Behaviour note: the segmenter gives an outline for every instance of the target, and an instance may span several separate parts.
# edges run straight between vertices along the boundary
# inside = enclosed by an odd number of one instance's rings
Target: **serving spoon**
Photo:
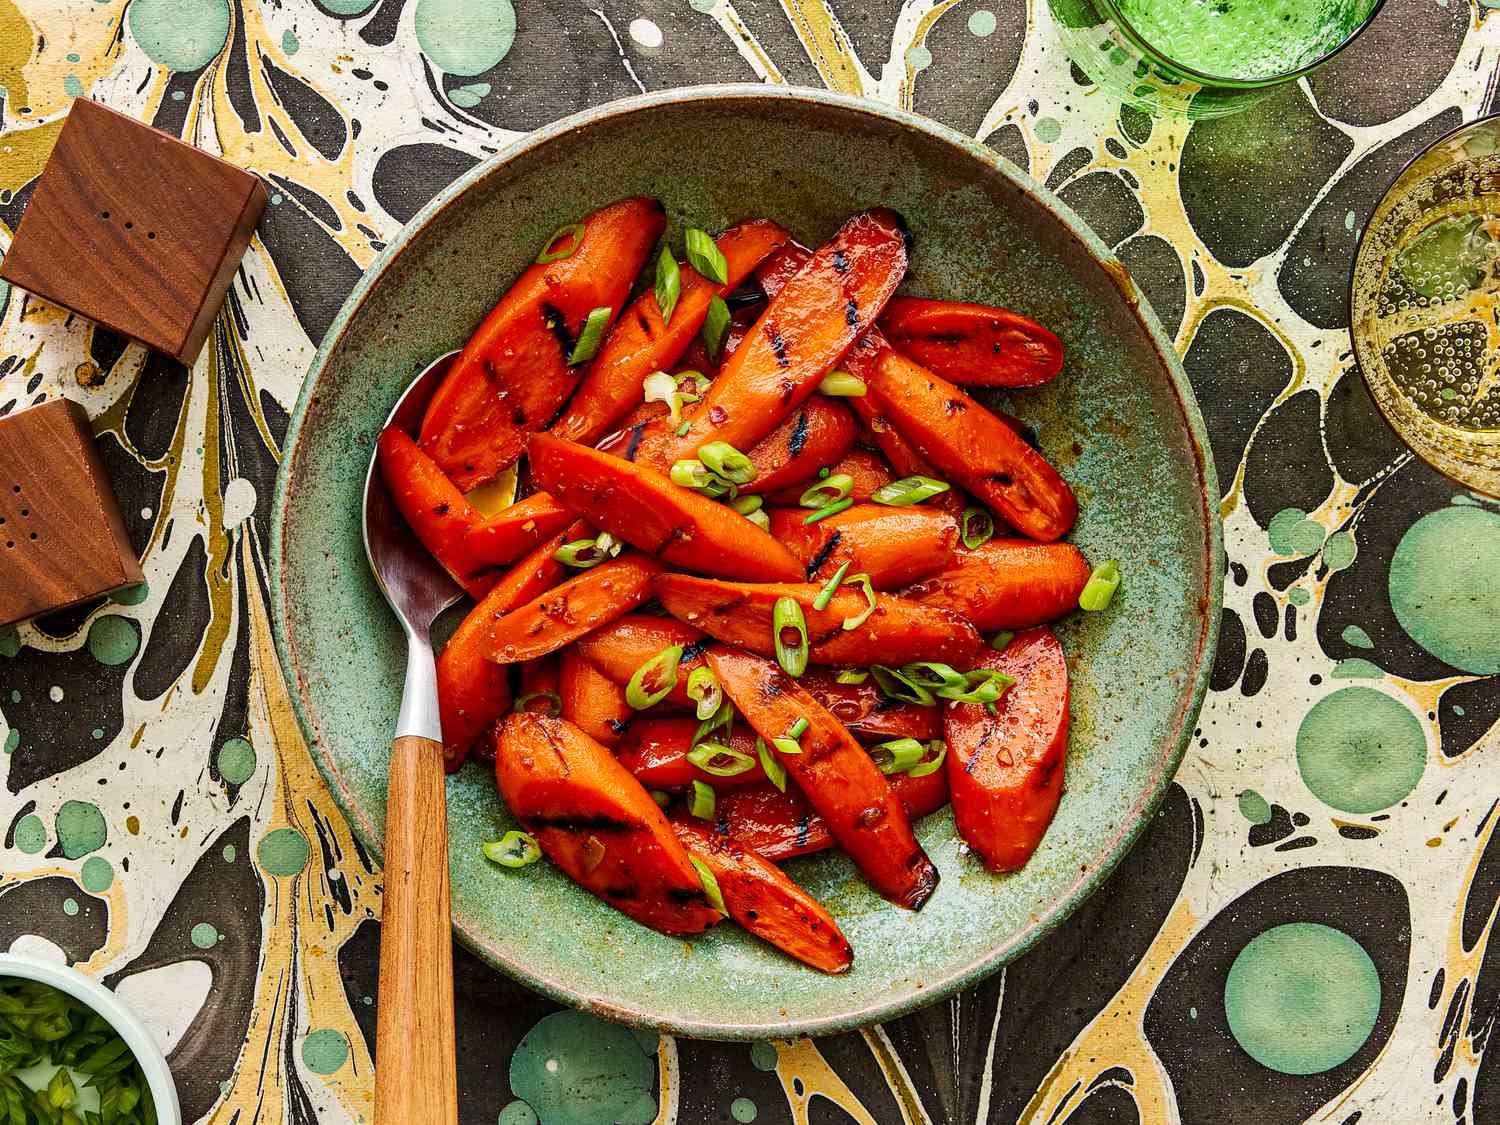
[[[384,842],[384,891],[380,951],[374,1115],[375,1125],[457,1125],[453,973],[445,780],[431,626],[438,615],[462,596],[460,588],[417,541],[394,504],[372,455],[363,493],[363,539],[374,577],[403,626],[408,646],[405,682],[390,758]],[[432,362],[404,391],[387,420],[415,435],[429,401],[457,354],[455,350]]]

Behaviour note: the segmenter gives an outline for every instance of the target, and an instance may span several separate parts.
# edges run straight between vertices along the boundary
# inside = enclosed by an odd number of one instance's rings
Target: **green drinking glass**
[[[1240,111],[1325,62],[1360,33],[1376,15],[1384,0],[1047,0],[1069,56],[1099,86],[1125,102],[1152,114],[1208,118]]]

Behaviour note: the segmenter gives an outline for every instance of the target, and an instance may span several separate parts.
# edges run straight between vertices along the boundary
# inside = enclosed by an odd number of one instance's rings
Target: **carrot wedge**
[[[902,590],[902,596],[923,604],[939,606],[960,613],[982,631],[1026,628],[1055,620],[1074,609],[1092,571],[1082,553],[1071,543],[1041,544],[1021,539],[993,539],[975,549],[959,548],[949,565]]]
[[[842,623],[863,613],[869,604],[859,588],[841,588],[821,611],[812,607],[822,587],[816,584],[794,583],[749,584],[668,573],[656,580],[656,596],[671,615],[720,640],[768,657],[774,655],[773,612],[776,601],[784,596],[797,602],[803,611],[809,642],[809,660],[813,663],[864,667],[874,664],[897,666],[916,661],[939,661],[967,670],[981,642],[973,626],[956,614],[886,594],[878,595],[875,608],[858,628],[843,630]]]
[[[694,341],[703,324],[712,296],[723,296],[738,286],[759,262],[788,239],[787,231],[767,219],[754,219],[729,228],[714,241],[726,261],[727,285],[717,285],[685,264],[680,269],[680,293],[669,323],[664,322],[653,290],[646,291],[624,311],[590,366],[562,416],[549,429],[560,438],[590,445],[614,428],[624,414],[642,399],[642,380],[655,371],[670,370]]]
[[[570,365],[570,358],[589,313],[598,308],[610,309],[610,319],[621,309],[634,279],[665,226],[665,211],[657,200],[637,197],[619,200],[587,216],[576,230],[561,232],[542,254],[559,256],[527,268],[470,338],[429,404],[421,429],[421,445],[462,491],[488,481],[521,456],[528,434],[545,426],[574,389],[583,369]]]
[[[715,646],[706,656],[726,695],[767,743],[783,736],[801,719],[807,724],[799,739],[801,753],[773,752],[872,887],[891,902],[915,910],[921,907],[936,889],[940,875],[916,839],[903,806],[871,758],[836,719],[772,661],[736,649]]]
[[[794,786],[781,793],[767,782],[718,795],[713,827],[774,862],[827,849],[836,844],[827,824]],[[904,772],[886,779],[912,821],[918,820],[949,803],[949,786],[944,769],[916,778]]]
[[[872,677],[857,684],[841,684],[836,681],[836,672],[828,668],[809,668],[798,682],[853,733],[863,740],[883,740],[907,737],[928,741],[942,737],[942,716],[939,708],[890,699],[881,692]]]
[[[810,513],[806,508],[772,509],[768,512],[771,534],[803,562],[808,582],[824,582],[848,562],[851,573],[867,573],[876,589],[896,589],[951,564],[959,534],[959,525],[952,515],[924,504],[902,507],[862,504],[811,524],[804,523]]]
[[[903,277],[907,266],[907,232],[899,214],[879,207],[850,217],[771,300],[750,333],[725,363],[704,398],[693,410],[687,432],[665,444],[662,464],[693,455],[708,441],[723,440],[743,452],[769,433],[808,396],[845,353],[873,323]]]
[[[481,516],[470,526],[463,539],[463,547],[473,566],[492,572],[515,561],[538,544],[573,523],[575,516],[542,491],[515,503],[490,516]]]
[[[718,731],[712,738],[749,757],[754,764],[743,772],[728,776],[703,770],[688,759],[687,755],[694,747],[698,721],[690,718],[640,719],[632,728],[617,755],[621,764],[644,785],[650,788],[668,790],[689,787],[696,780],[722,791],[768,782],[766,776],[757,759],[755,732],[740,723],[726,741]]]
[[[472,526],[482,518],[430,457],[400,428],[391,424],[382,431],[377,441],[377,457],[383,481],[398,510],[423,546],[471,597],[481,598],[495,579],[487,568],[474,566],[465,541]]]
[[[626,700],[624,691],[618,684],[606,677],[580,656],[575,645],[563,651],[559,665],[558,692],[561,702],[561,716],[574,724],[602,745],[612,748],[617,744],[635,713]]]
[[[567,507],[618,538],[676,565],[752,581],[800,578],[802,568],[780,543],[734,510],[696,492],[675,485],[668,478],[640,465],[543,434],[537,434],[530,441],[530,467],[534,479]]]
[[[986,654],[981,666],[1012,676],[1016,681],[999,700],[993,716],[980,704],[950,704],[944,719],[949,750],[946,763],[956,825],[961,835],[993,872],[1002,873],[1020,869],[1035,851],[1055,814],[1063,788],[1069,725],[1069,695],[1066,663],[1060,643],[1044,626],[1018,633],[1003,652]]]
[[[730,917],[746,930],[798,960],[825,973],[835,974],[845,972],[853,963],[853,949],[829,911],[770,862],[731,839],[692,823],[678,820],[671,823],[680,843],[712,872]]]
[[[492,662],[511,663],[531,659],[558,650],[593,629],[616,618],[645,601],[651,595],[653,579],[662,571],[659,562],[636,552],[629,552],[586,571],[492,622],[482,642],[485,654]]]
[[[637,921],[670,935],[701,933],[718,920],[718,912],[708,904],[698,876],[666,818],[643,787],[620,766],[607,749],[564,720],[528,713],[515,713],[491,730],[497,742],[496,782],[507,805],[549,858],[577,883]]]
[[[692,671],[703,664],[703,653],[710,643],[702,631],[669,618],[639,614],[626,614],[581,637],[577,643],[578,653],[599,671],[618,685],[626,685],[635,671],[665,649],[675,645],[684,649],[679,661],[677,681],[665,701],[691,706],[693,702],[686,693],[686,682]]]
[[[1064,356],[1062,342],[1049,330],[1026,317],[1004,308],[977,304],[899,296],[888,304],[880,323],[893,347],[918,363],[959,384],[998,387],[1034,387],[1046,383],[1060,372]]]
[[[830,467],[830,475],[848,475],[853,483],[849,498],[857,504],[865,503],[876,490],[894,479],[890,467],[882,456],[864,449],[854,449]],[[775,507],[796,507],[805,489],[804,482],[763,493],[765,505]]]
[[[954,384],[916,364],[872,337],[863,341],[845,361],[850,370],[867,382],[867,398],[946,478],[959,483],[1024,535],[1046,542],[1058,539],[1074,524],[1078,508],[1072,490],[1051,465],[1012,428]]]
[[[746,452],[756,472],[754,479],[740,489],[742,493],[761,493],[811,481],[820,469],[838,462],[852,448],[857,432],[857,422],[846,408],[833,399],[815,395]]]

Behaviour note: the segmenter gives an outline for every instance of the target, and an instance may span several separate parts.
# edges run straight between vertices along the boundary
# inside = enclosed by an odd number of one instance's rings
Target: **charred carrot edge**
[[[821,611],[812,606],[822,587],[805,583],[738,583],[669,572],[656,580],[656,596],[671,615],[723,641],[765,656],[773,656],[772,614],[777,598],[793,598],[802,609],[809,639],[809,658],[813,663],[866,667],[872,664],[898,665],[921,660],[940,661],[965,670],[971,665],[980,644],[979,635],[967,621],[952,612],[911,602],[890,594],[878,594],[876,607],[861,626],[845,631],[843,622],[864,612],[869,603],[859,589],[841,588]]]
[[[745,493],[762,493],[811,481],[820,469],[838,462],[851,450],[857,434],[858,425],[848,409],[831,399],[815,395],[746,452],[756,472],[755,478],[740,489]]]
[[[479,517],[468,529],[463,539],[463,547],[473,567],[494,570],[514,562],[542,541],[547,539],[573,522],[573,514],[556,503],[550,495],[542,491],[517,502],[488,517]]]
[[[950,565],[905,588],[901,596],[921,603],[943,607],[966,616],[980,631],[1015,630],[1050,622],[1074,610],[1092,570],[1081,552],[1071,543],[1041,544],[1025,539],[994,539],[975,549],[958,548]]]
[[[949,751],[946,762],[956,825],[962,837],[995,873],[1020,869],[1038,847],[1057,809],[1063,786],[1069,726],[1069,695],[1066,662],[1061,646],[1051,632],[1044,627],[1019,632],[1003,652],[987,654],[981,665],[1015,678],[1015,684],[1000,698],[993,716],[979,704],[951,704],[944,718]]]
[[[621,686],[602,674],[582,657],[576,645],[562,651],[557,690],[561,700],[561,715],[604,746],[612,748],[617,745],[634,715]]]
[[[651,595],[654,578],[662,571],[656,560],[636,552],[629,552],[581,573],[493,622],[481,643],[486,657],[503,664],[531,659],[553,652],[644,602]]]
[[[616,756],[622,765],[648,788],[670,790],[688,787],[696,780],[723,791],[766,782],[766,776],[756,757],[756,734],[742,724],[737,725],[727,742],[731,748],[749,756],[755,764],[744,772],[730,776],[723,776],[702,770],[687,758],[700,722],[694,718],[643,718],[634,723]],[[711,740],[726,743],[721,732],[716,732]]]
[[[767,743],[784,736],[800,719],[806,722],[797,755],[776,752],[779,760],[870,884],[892,903],[918,910],[936,889],[939,874],[914,837],[906,812],[871,758],[836,719],[772,661],[741,651],[716,645],[706,656],[725,693]]]
[[[602,746],[566,720],[516,712],[491,730],[497,741],[496,782],[508,807],[554,863],[576,882],[632,918],[667,934],[681,935],[700,933],[718,920],[718,912],[708,905],[698,876],[665,816],[642,786]]]
[[[1004,308],[971,303],[898,296],[887,305],[880,322],[892,346],[918,363],[959,384],[1006,387],[1034,387],[1048,382],[1061,371],[1064,357],[1063,345],[1055,334],[1029,318]]]
[[[782,545],[739,513],[698,493],[675,485],[666,476],[637,464],[540,433],[529,444],[532,477],[563,504],[620,539],[678,566],[752,580],[771,580],[800,577],[801,567]]]
[[[560,534],[543,543],[512,568],[468,614],[437,657],[437,681],[446,770],[457,771],[482,732],[510,707],[509,668],[486,659],[484,642],[492,623],[518,606],[527,603],[561,580],[566,569],[552,555],[565,540],[587,536],[589,526],[580,520]]]
[[[467,548],[466,536],[481,517],[434,461],[423,452],[406,432],[393,425],[385,427],[377,441],[377,456],[382,478],[398,510],[423,546],[471,597],[481,598],[495,580],[487,567],[476,567]]]
[[[857,504],[868,501],[872,493],[895,478],[884,458],[880,455],[863,449],[853,449],[836,463],[829,466],[831,476],[840,474],[849,476],[854,484],[849,498]],[[805,489],[806,481],[793,486],[763,493],[764,502],[767,507],[796,507]]]
[[[462,491],[486,482],[520,457],[528,434],[544,426],[572,392],[582,371],[568,362],[583,326],[592,309],[609,308],[612,316],[621,309],[631,285],[665,225],[665,211],[657,200],[636,197],[619,200],[584,217],[582,236],[563,235],[557,250],[573,247],[567,256],[528,267],[471,337],[430,402],[421,427],[420,444]]]
[[[960,529],[954,516],[925,504],[895,508],[874,504],[861,504],[810,525],[806,524],[807,508],[771,509],[768,513],[771,534],[789,548],[804,565],[808,582],[825,582],[847,562],[851,573],[867,573],[876,589],[896,589],[951,564]]]
[[[766,219],[754,219],[729,228],[714,241],[726,260],[727,285],[716,285],[685,264],[681,269],[680,293],[670,321],[664,325],[654,291],[648,290],[625,310],[593,361],[563,415],[549,429],[556,437],[591,445],[615,426],[630,407],[641,401],[643,380],[654,371],[670,370],[698,336],[712,296],[723,296],[739,285],[759,261],[782,245],[789,236],[782,227]]]
[[[853,963],[853,948],[830,913],[819,902],[792,881],[773,864],[733,840],[692,823],[676,820],[672,825],[680,842],[713,873],[728,913],[744,929],[800,961],[823,972],[834,974],[845,972]]]

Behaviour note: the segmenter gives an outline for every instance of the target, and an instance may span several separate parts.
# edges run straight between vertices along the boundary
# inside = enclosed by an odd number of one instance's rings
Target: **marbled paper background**
[[[541,1001],[461,953],[459,1043],[464,1123],[837,1122],[1480,1122],[1500,1120],[1499,1049],[1486,1053],[1500,1010],[1500,947],[1490,948],[1500,878],[1495,755],[1500,708],[1500,512],[1414,461],[1385,430],[1353,368],[1346,331],[1346,276],[1362,222],[1387,181],[1424,142],[1495,104],[1500,15],[1464,0],[1390,0],[1372,29],[1330,67],[1239,117],[1191,127],[1119,109],[1068,66],[1041,0],[154,0],[0,0],[0,242],[8,242],[73,96],[86,93],[257,172],[273,195],[208,349],[190,372],[14,291],[0,296],[0,414],[61,394],[87,405],[149,577],[137,591],[0,634],[0,946],[58,950],[149,1012],[170,1044],[188,1119],[232,1124],[369,1120],[380,878],[322,788],[295,726],[270,646],[266,606],[269,502],[288,413],[316,344],[364,265],[438,188],[522,132],[581,107],[645,89],[724,79],[821,84],[913,107],[983,139],[1059,191],[1130,264],[1182,351],[1205,412],[1221,479],[1230,566],[1220,654],[1197,740],[1165,805],[1113,882],[1050,940],[982,987],[882,1028],[820,1041],[727,1046],[637,1035]],[[1288,1004],[1274,982],[1309,964],[1321,970],[1317,1005]]]

